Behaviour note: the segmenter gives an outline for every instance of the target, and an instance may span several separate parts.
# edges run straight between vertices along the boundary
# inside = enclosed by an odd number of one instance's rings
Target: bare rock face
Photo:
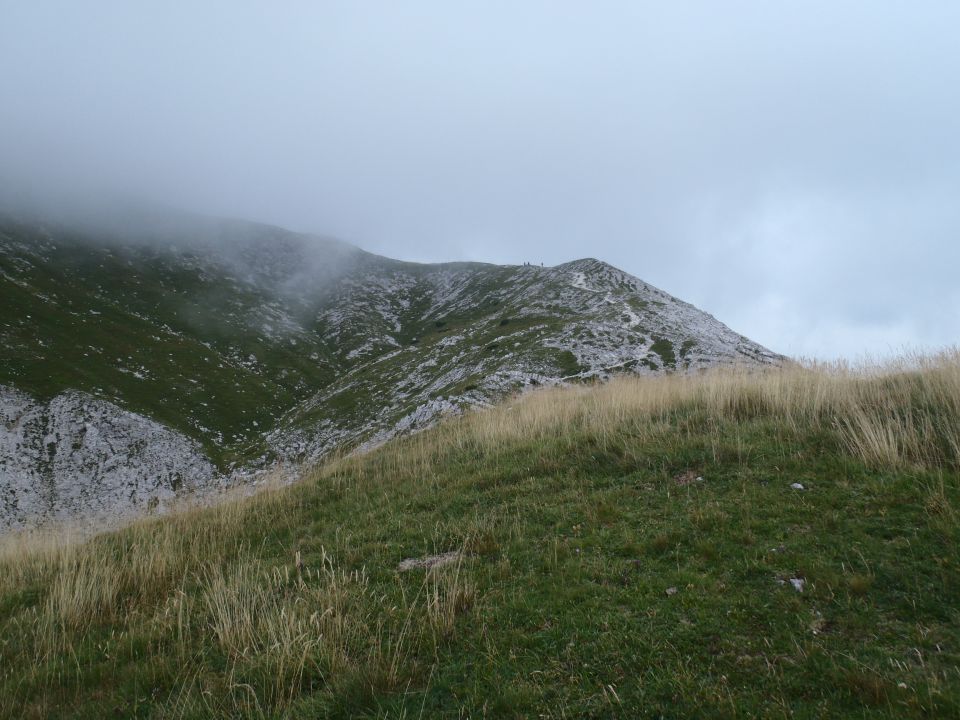
[[[205,458],[199,444],[147,418],[121,409],[110,403],[79,392],[64,392],[45,404],[9,387],[0,386],[0,530],[25,528],[51,521],[65,522],[135,515],[161,506],[182,491],[214,482],[214,466]]]

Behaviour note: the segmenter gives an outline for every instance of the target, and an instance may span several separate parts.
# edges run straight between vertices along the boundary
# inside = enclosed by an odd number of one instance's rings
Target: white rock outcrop
[[[216,476],[215,467],[206,459],[199,444],[154,421],[83,393],[67,391],[44,403],[14,389],[0,385],[0,530],[29,528],[49,521],[69,523],[79,521],[112,520],[160,508],[182,492],[211,485]]]

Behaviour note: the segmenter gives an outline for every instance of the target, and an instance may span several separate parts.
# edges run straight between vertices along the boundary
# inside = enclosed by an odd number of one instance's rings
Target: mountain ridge
[[[392,260],[335,240],[242,221],[176,216],[158,226],[129,219],[99,231],[0,219],[0,286],[7,301],[0,316],[0,336],[7,357],[0,367],[0,386],[30,397],[36,413],[67,391],[89,399],[80,413],[100,417],[97,403],[107,403],[184,436],[180,447],[200,446],[198,454],[184,453],[176,467],[159,467],[159,476],[175,476],[209,461],[218,478],[243,477],[277,462],[314,461],[335,449],[374,443],[429,425],[443,415],[483,405],[532,386],[606,377],[616,372],[655,373],[737,363],[770,364],[780,358],[687,303],[596,258],[583,258],[552,267],[461,262],[428,264]],[[5,487],[68,483],[56,497],[74,496],[77,473],[53,481],[38,464],[27,483],[21,462],[36,439],[22,439],[23,428],[7,419],[0,467]],[[152,483],[147,469],[124,490],[136,506],[155,505],[176,489]],[[29,523],[31,499],[10,499],[0,526]],[[46,428],[59,452],[70,454],[69,429]],[[100,504],[106,512],[113,503],[108,492]]]

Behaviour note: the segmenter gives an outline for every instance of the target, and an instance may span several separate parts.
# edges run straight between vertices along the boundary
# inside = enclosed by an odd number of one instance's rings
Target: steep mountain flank
[[[214,469],[196,442],[153,421],[82,393],[71,391],[60,394],[48,403],[37,403],[13,389],[0,387],[0,515],[9,527],[26,527],[39,520],[70,520],[80,516],[88,519],[129,514],[144,508],[159,508],[161,504],[174,498],[178,492],[208,487],[215,479]]]
[[[424,265],[386,259],[330,239],[296,234],[263,225],[163,214],[89,230],[0,219],[0,342],[4,351],[0,367],[0,470],[5,498],[0,525],[29,521],[35,507],[55,517],[154,503],[182,488],[208,485],[215,478],[284,461],[316,459],[336,447],[379,442],[398,433],[426,426],[442,414],[486,404],[523,387],[604,376],[614,372],[650,373],[700,368],[722,363],[770,363],[778,357],[695,308],[599,260],[585,259],[550,268],[463,263]],[[66,451],[91,414],[110,420],[113,445],[93,451],[109,468]],[[47,420],[30,433],[14,420],[26,406]]]

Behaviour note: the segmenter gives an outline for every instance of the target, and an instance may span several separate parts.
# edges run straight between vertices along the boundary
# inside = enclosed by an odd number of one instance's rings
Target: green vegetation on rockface
[[[874,374],[810,369],[620,380],[605,385],[544,391],[383,446],[370,453],[327,462],[294,487],[264,491],[253,498],[153,520],[79,544],[10,539],[0,559],[0,713],[10,717],[857,717],[950,717],[960,714],[960,361],[954,353]],[[428,571],[397,572],[400,560],[455,551],[461,559]]]

